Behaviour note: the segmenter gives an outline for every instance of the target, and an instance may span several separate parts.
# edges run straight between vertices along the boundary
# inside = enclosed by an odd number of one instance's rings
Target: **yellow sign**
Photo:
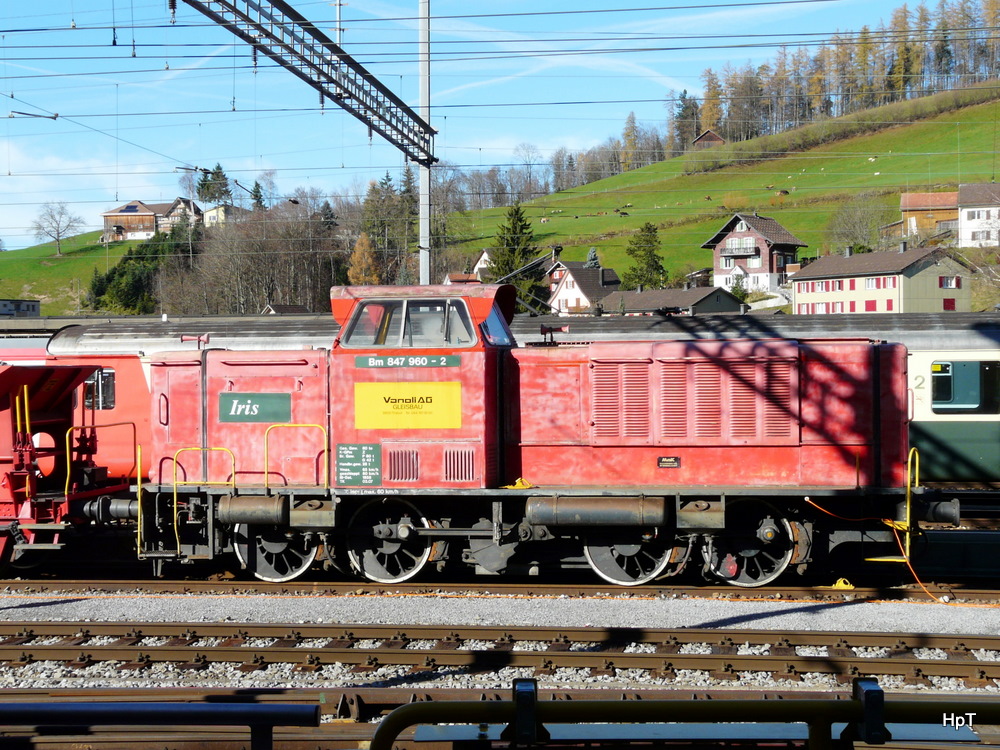
[[[462,394],[460,382],[379,382],[375,383],[355,383],[355,429],[457,429],[462,427]]]

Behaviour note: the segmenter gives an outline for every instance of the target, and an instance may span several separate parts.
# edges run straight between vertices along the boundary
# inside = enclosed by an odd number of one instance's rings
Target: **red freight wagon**
[[[762,585],[791,567],[801,570],[844,542],[893,542],[893,533],[882,525],[836,519],[898,517],[907,531],[920,514],[931,516],[948,506],[925,494],[912,504],[907,472],[906,355],[905,347],[861,340],[658,341],[546,345],[517,348],[508,328],[514,303],[513,287],[467,286],[333,288],[332,311],[341,328],[330,348],[210,349],[149,356],[153,476],[140,501],[140,555],[157,561],[208,559],[233,551],[258,578],[288,581],[317,562],[385,583],[406,580],[428,566],[464,565],[489,574],[587,566],[614,583],[637,584],[682,571],[699,549],[709,575],[743,586]]]

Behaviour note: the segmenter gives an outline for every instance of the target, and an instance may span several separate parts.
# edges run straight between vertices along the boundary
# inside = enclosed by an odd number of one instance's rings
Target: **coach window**
[[[346,347],[433,348],[456,347],[467,347],[476,344],[476,337],[465,303],[461,300],[422,299],[414,300],[371,301],[360,303],[340,343]]]
[[[990,361],[935,361],[931,367],[931,383],[932,409],[933,413],[974,414],[993,414],[1000,413],[1000,362]]]
[[[512,346],[512,335],[503,317],[495,306],[494,306],[486,320],[481,325],[481,327],[485,341],[494,346]]]
[[[94,373],[84,381],[84,402],[85,408],[93,410],[110,410],[115,408],[115,373],[113,369],[104,368]]]

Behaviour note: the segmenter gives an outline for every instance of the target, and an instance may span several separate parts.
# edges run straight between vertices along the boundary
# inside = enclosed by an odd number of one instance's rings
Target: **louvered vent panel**
[[[737,438],[751,439],[756,437],[758,428],[757,411],[758,388],[756,380],[758,365],[755,361],[733,362],[729,368],[729,378],[730,392],[729,396],[730,414],[730,437]]]
[[[620,401],[619,364],[596,363],[592,372],[592,405],[595,437],[612,438],[620,435],[621,414]]]
[[[621,365],[623,437],[649,438],[650,420],[651,408],[649,388],[649,363],[626,363]]]
[[[793,437],[797,419],[793,407],[793,384],[794,362],[772,362],[768,369],[767,396],[765,403],[763,419],[763,434],[767,437]]]
[[[473,448],[462,448],[460,449],[446,449],[444,455],[444,480],[451,482],[469,482],[475,480],[475,453]]]
[[[386,454],[386,463],[385,480],[390,481],[417,481],[419,477],[419,455],[417,450],[409,449],[387,449]]]
[[[706,362],[694,362],[694,388],[695,392],[694,409],[695,437],[720,437],[722,432],[721,419],[721,383],[720,370],[716,365]]]
[[[665,362],[660,367],[661,439],[665,440],[685,438],[688,434],[688,420],[687,365],[683,362]]]

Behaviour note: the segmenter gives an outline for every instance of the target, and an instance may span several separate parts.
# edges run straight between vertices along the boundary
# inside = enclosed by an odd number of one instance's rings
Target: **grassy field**
[[[39,299],[42,315],[52,316],[78,313],[95,268],[103,273],[120,259],[134,243],[115,243],[107,247],[99,242],[100,232],[96,231],[72,237],[62,242],[62,256],[57,256],[54,241],[24,249],[0,253],[0,297],[15,299]]]
[[[854,137],[776,159],[699,174],[683,174],[681,157],[524,204],[539,246],[562,245],[565,260],[585,260],[589,247],[596,246],[603,264],[621,272],[630,265],[625,250],[629,237],[646,221],[658,226],[665,266],[672,272],[711,265],[711,251],[700,248],[734,212],[755,212],[775,218],[808,246],[801,254],[804,258],[833,251],[827,229],[831,218],[845,199],[867,190],[879,194],[878,200],[898,209],[900,192],[954,189],[960,183],[991,181],[995,176],[997,159],[994,149],[1000,105],[995,102],[960,109],[916,123],[889,127],[876,134]],[[463,248],[471,252],[488,247],[506,209],[467,213],[458,224]],[[836,128],[836,120],[822,124],[822,128]]]
[[[624,251],[631,235],[647,221],[658,227],[665,267],[670,274],[711,266],[711,251],[701,248],[734,212],[753,212],[773,217],[808,246],[799,257],[821,255],[834,250],[828,231],[830,220],[845,200],[863,191],[878,194],[877,200],[898,210],[900,192],[956,189],[957,184],[995,180],[998,159],[996,149],[1000,103],[994,102],[962,108],[918,122],[888,126],[878,133],[848,138],[804,151],[747,165],[726,167],[709,172],[689,173],[693,159],[714,160],[710,153],[676,158],[524,204],[539,246],[562,245],[564,260],[585,260],[589,247],[597,247],[602,264],[623,273],[631,263]],[[56,256],[54,242],[0,254],[0,297],[41,299],[43,316],[77,313],[95,269],[105,273],[135,243],[100,244],[98,231],[65,240],[62,257]],[[489,245],[507,209],[500,208],[454,216],[451,228],[457,249],[471,256]],[[839,124],[833,120],[806,127],[835,131]]]

